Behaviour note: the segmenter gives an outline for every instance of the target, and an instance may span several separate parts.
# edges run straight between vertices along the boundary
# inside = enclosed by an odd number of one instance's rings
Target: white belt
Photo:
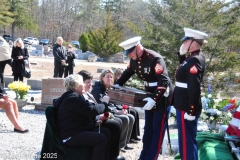
[[[178,87],[184,88],[188,88],[187,83],[176,82],[175,85]]]
[[[159,85],[158,84],[158,82],[148,82],[144,81],[145,86],[151,87]]]

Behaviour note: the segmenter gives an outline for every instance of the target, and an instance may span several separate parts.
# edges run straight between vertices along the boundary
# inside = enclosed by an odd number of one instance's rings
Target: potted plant
[[[8,86],[9,89],[15,92],[16,96],[15,100],[16,100],[17,103],[19,108],[20,108],[24,107],[27,103],[27,99],[26,101],[25,96],[26,96],[28,92],[31,87],[31,86],[28,85],[18,81],[13,81],[15,82],[10,83]]]

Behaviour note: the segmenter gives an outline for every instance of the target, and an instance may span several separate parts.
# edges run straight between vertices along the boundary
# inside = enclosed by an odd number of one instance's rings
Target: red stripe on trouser
[[[186,159],[187,155],[186,157],[187,153],[186,148],[186,132],[185,125],[184,116],[184,112],[181,112],[182,115],[181,116],[182,130],[182,137],[183,147],[182,145],[183,151],[183,160],[186,160],[187,158]]]
[[[162,134],[164,130],[165,127],[164,126],[166,114],[164,113],[160,126],[162,129],[160,132],[160,134],[158,143],[158,147],[157,151],[158,151],[156,155],[155,156],[154,160],[157,160],[160,150],[163,139],[163,134]]]
[[[239,119],[240,119],[240,112],[238,111],[236,111],[233,116],[234,118]]]

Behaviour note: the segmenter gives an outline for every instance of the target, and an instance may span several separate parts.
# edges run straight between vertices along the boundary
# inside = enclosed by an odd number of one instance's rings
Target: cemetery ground
[[[0,160],[7,160],[5,159],[14,160],[31,160],[40,158],[40,153],[42,145],[43,137],[45,128],[46,120],[44,111],[35,110],[35,105],[28,105],[19,110],[19,119],[21,124],[26,128],[30,130],[30,132],[26,134],[21,134],[13,132],[13,126],[6,116],[5,111],[0,110],[0,140],[1,138],[0,147]],[[31,67],[32,74],[31,79],[41,80],[42,78],[51,77],[53,76],[53,71],[54,67],[53,62],[53,58],[47,57],[30,57],[29,59],[32,64]],[[75,60],[76,66],[74,69],[74,74],[84,69],[90,71],[93,75],[94,79],[98,79],[100,73],[96,73],[98,69],[108,69],[112,67],[117,68],[127,68],[127,63],[115,63],[93,62],[89,62],[82,60]],[[121,155],[125,156],[126,160],[137,160],[141,151],[142,147],[142,143],[141,141],[136,144],[129,144],[134,147],[134,150],[130,150],[125,153],[120,152]],[[170,135],[176,135],[177,133],[176,125],[172,124],[172,118],[170,121]],[[169,160],[173,159],[174,155],[165,154],[167,155],[159,155],[159,160]],[[10,66],[6,66],[4,75],[10,77],[12,73]],[[141,133],[140,138],[143,135],[144,119],[140,119],[140,129]],[[42,99],[39,97],[34,101],[39,101]],[[165,149],[166,147],[166,139],[165,141]],[[176,148],[176,145],[172,147]],[[167,137],[165,134],[165,138]]]

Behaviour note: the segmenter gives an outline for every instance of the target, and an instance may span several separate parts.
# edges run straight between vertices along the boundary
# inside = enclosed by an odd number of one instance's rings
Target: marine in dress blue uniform
[[[201,98],[200,94],[201,94],[200,86],[202,81],[205,69],[205,60],[204,56],[201,51],[201,47],[204,43],[204,39],[208,36],[207,34],[199,31],[187,28],[184,28],[185,33],[185,37],[182,39],[183,43],[180,49],[180,65],[177,70],[175,76],[176,82],[174,92],[174,107],[176,108],[178,133],[179,149],[180,155],[182,160],[198,160],[198,153],[196,137],[197,131],[197,122],[202,110]],[[189,54],[184,59],[185,54]]]
[[[168,117],[169,113],[169,106],[166,110],[166,106],[168,102],[169,92],[169,85],[171,89],[171,83],[163,57],[160,54],[148,49],[143,48],[140,43],[141,37],[135,37],[118,44],[125,49],[125,54],[131,58],[130,62],[127,68],[123,73],[116,83],[122,86],[134,73],[145,82],[145,91],[152,93],[150,98],[149,96],[142,101],[147,101],[146,105],[142,108],[145,109],[145,123],[143,139],[143,148],[141,152],[140,159],[143,160],[153,160],[157,159],[161,149],[162,143],[164,137],[166,126],[166,121]],[[167,112],[164,111],[167,110]]]

